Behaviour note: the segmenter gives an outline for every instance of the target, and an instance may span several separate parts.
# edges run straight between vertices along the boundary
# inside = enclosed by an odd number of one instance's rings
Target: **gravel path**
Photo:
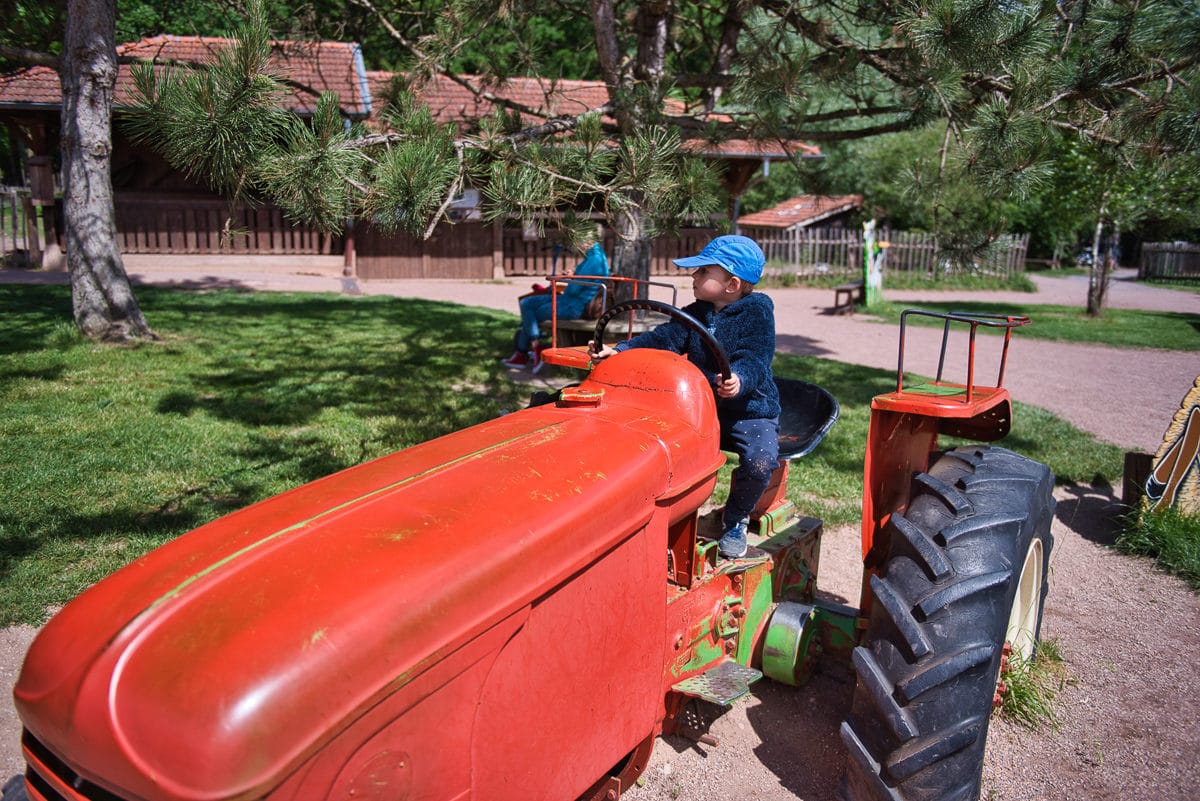
[[[1118,498],[1086,487],[1059,488],[1050,590],[1043,634],[1058,641],[1070,677],[1060,692],[1058,728],[1032,733],[996,720],[989,739],[983,797],[992,801],[1192,800],[1200,783],[1200,763],[1193,746],[1200,738],[1200,703],[1190,690],[1198,676],[1194,655],[1200,648],[1200,600],[1179,581],[1156,572],[1148,562],[1123,556],[1107,548]],[[624,796],[632,801],[740,799],[823,801],[833,799],[844,755],[836,730],[848,707],[854,679],[848,671],[831,670],[799,690],[765,681],[711,725],[720,745],[714,748],[668,737],[658,743],[642,785]],[[1017,333],[1005,382],[1016,400],[1044,407],[1102,439],[1127,449],[1153,452],[1200,369],[1196,354],[1166,350],[1125,350],[1024,339]],[[416,296],[509,310],[526,281],[465,283],[450,281],[371,282],[360,286],[323,267],[296,273],[256,269],[231,272],[208,264],[164,269],[130,268],[138,282]],[[776,303],[780,350],[894,370],[897,331],[856,316],[834,317],[825,313],[833,295],[830,290],[771,290]],[[825,532],[819,589],[830,598],[858,603],[858,531],[845,527]],[[1123,271],[1112,284],[1110,306],[1200,313],[1200,295],[1138,285]],[[1036,276],[1039,293],[953,293],[952,300],[992,299],[1029,304],[1084,305],[1086,279]],[[0,691],[7,700],[22,657],[34,632],[30,627],[0,628]],[[19,724],[8,700],[0,704],[0,782],[20,771]],[[938,334],[915,327],[910,334],[908,368],[931,375],[934,368],[916,362],[916,354],[936,352]],[[61,282],[63,277],[0,270],[0,281]],[[938,294],[887,292],[889,299],[911,302],[939,299]],[[991,382],[987,359],[997,356],[980,344],[980,382]]]

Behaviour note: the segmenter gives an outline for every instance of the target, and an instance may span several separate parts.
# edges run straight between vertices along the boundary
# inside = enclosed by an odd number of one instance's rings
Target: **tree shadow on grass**
[[[38,391],[59,395],[51,383],[69,379],[68,391],[54,410],[32,404],[23,413],[41,415],[22,449],[39,457],[13,486],[42,486],[37,496],[0,514],[0,579],[12,585],[14,575],[74,573],[75,580],[47,582],[47,596],[60,603],[96,578],[138,554],[113,544],[132,539],[148,548],[245,505],[369,459],[490,419],[519,405],[520,389],[506,379],[498,358],[516,323],[512,315],[447,303],[385,297],[358,298],[293,293],[187,292],[147,287],[139,290],[139,301],[163,341],[130,348],[73,348],[63,356],[63,368],[26,369],[8,382],[17,387],[46,382]],[[7,296],[8,307],[24,321],[17,336],[6,340],[6,352],[48,353],[47,339],[70,318],[69,293],[62,287],[19,287]],[[115,552],[95,561],[103,572],[83,576],[62,558],[88,562],[87,548]],[[56,427],[45,416],[50,414],[73,418]],[[39,611],[52,602],[32,598]]]
[[[71,324],[73,317],[69,288],[56,286],[0,285],[0,318],[5,321],[4,335],[0,339],[0,354],[17,354],[43,349],[55,330],[64,323]]]
[[[205,336],[238,343],[188,369],[180,386],[162,395],[157,411],[166,414],[190,414],[198,411],[251,426],[292,426],[309,424],[326,409],[345,409],[360,417],[427,418],[433,427],[426,439],[496,415],[496,398],[512,393],[493,358],[506,337],[507,315],[447,303],[382,297],[350,299],[334,296],[255,294],[247,300],[225,294],[231,304],[246,303],[248,315],[222,315],[217,326],[206,327]],[[178,293],[162,298],[160,313],[184,316],[202,312],[211,303],[207,297]],[[336,330],[337,337],[322,337],[322,331]]]

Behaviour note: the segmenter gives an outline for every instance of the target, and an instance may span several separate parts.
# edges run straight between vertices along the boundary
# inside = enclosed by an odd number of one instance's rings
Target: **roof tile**
[[[298,113],[311,113],[315,108],[317,95],[328,91],[337,93],[343,110],[351,117],[364,118],[370,113],[370,99],[359,47],[356,43],[330,42],[313,43],[277,41],[272,43],[272,64],[284,78],[303,88],[293,87],[287,108]],[[118,56],[155,61],[205,64],[214,61],[219,50],[231,43],[227,38],[163,35],[117,46]],[[0,104],[23,106],[60,105],[62,100],[59,78],[55,71],[44,67],[32,67],[0,77]],[[133,85],[130,64],[120,64],[114,100],[117,107],[132,105]]]
[[[791,198],[768,209],[740,216],[739,225],[743,227],[758,227],[784,229],[796,226],[804,227],[837,214],[862,207],[864,200],[862,195],[829,196],[804,195]]]
[[[437,76],[419,88],[420,99],[430,107],[439,122],[465,126],[491,114],[497,106],[488,96],[512,101],[546,116],[521,115],[526,124],[536,124],[547,117],[572,116],[607,105],[609,95],[603,82],[515,77],[497,86],[487,86],[478,76],[464,75],[464,80],[480,88],[479,93],[443,76]],[[317,92],[335,91],[347,115],[368,120],[373,110],[382,107],[384,95],[395,73],[364,70],[359,46],[355,43],[274,41],[273,63],[287,79]],[[220,49],[231,43],[227,38],[162,35],[117,47],[119,56],[163,62],[211,63]],[[0,76],[0,105],[23,107],[58,106],[61,102],[61,90],[57,74],[49,68],[35,67]],[[779,159],[791,156],[809,157],[820,156],[819,148],[799,141],[730,140],[719,143],[694,138],[683,145],[687,150],[710,157]],[[118,107],[132,104],[132,79],[129,65],[120,65],[115,99]],[[315,109],[316,94],[293,88],[288,109],[309,114]],[[672,104],[670,112],[683,113]]]

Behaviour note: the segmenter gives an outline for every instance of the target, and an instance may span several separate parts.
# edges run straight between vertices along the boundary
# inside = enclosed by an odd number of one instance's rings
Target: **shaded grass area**
[[[2,287],[0,303],[7,334],[0,343],[0,425],[5,445],[0,463],[0,623],[36,622],[95,580],[159,544],[220,515],[349,466],[493,417],[520,404],[517,391],[490,355],[511,337],[512,316],[484,310],[417,300],[225,291],[199,294],[141,287],[138,298],[163,342],[128,348],[100,347],[79,340],[71,323],[69,289],[53,287]]]
[[[140,287],[139,300],[163,342],[132,348],[101,347],[79,340],[70,321],[69,291],[66,287],[0,287],[0,308],[8,333],[0,344],[0,498],[0,625],[39,622],[91,583],[160,544],[230,511],[339,470],[524,406],[530,389],[509,380],[497,360],[509,351],[515,315],[415,299],[224,291],[203,293]],[[893,388],[894,373],[804,356],[780,355],[775,363],[778,374],[814,381],[830,390],[842,405],[841,420],[814,453],[793,464],[790,494],[803,513],[823,518],[830,525],[859,521],[869,399]],[[1103,445],[1042,410],[1018,405],[1013,432],[1003,444],[1050,465],[1061,481],[1115,481],[1123,462],[1118,448]]]
[[[1107,309],[1101,317],[1090,318],[1081,307],[1047,305],[968,302],[921,302],[921,310],[945,313],[955,311],[982,314],[1028,316],[1032,323],[1020,329],[1019,336],[1060,341],[1077,342],[1123,348],[1155,348],[1188,351],[1200,351],[1200,313],[1186,313],[1117,309]],[[889,324],[898,325],[903,311],[913,305],[883,301],[861,312]],[[910,324],[941,327],[941,320],[911,314],[907,319]],[[1000,336],[1002,329],[979,327],[980,333]]]

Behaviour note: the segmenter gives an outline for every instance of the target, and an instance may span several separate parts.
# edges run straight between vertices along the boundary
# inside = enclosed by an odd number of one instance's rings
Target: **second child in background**
[[[540,324],[552,316],[553,299],[551,293],[526,295],[519,300],[521,324],[515,338],[513,354],[502,362],[505,366],[515,368],[529,368],[536,374],[542,367],[540,335]],[[565,287],[557,296],[557,316],[561,319],[577,319],[582,317],[588,304],[601,290],[601,281],[565,281]],[[573,276],[581,278],[591,277],[602,278],[609,276],[609,262],[600,242],[600,232],[598,228],[593,238],[581,244],[583,258],[574,271]]]

